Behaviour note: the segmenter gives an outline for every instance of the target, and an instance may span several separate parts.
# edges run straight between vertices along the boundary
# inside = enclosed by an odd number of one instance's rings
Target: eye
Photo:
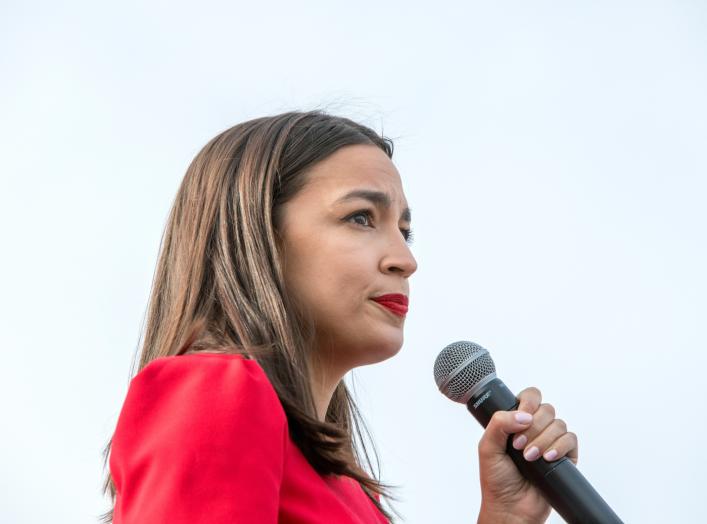
[[[372,213],[368,210],[360,210],[351,215],[349,215],[345,220],[351,221],[359,225],[366,227],[372,227],[371,224],[372,218]]]
[[[372,211],[364,209],[365,210],[360,210],[348,216],[344,219],[345,221],[352,222],[363,227],[372,228],[373,216]],[[413,230],[410,228],[401,228],[400,231],[407,244],[411,244],[413,240]]]
[[[400,230],[407,244],[412,244],[414,236],[413,234],[413,230],[409,228],[404,228]]]

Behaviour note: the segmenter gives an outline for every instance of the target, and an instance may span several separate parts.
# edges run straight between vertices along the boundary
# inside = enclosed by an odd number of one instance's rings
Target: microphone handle
[[[542,457],[530,463],[523,456],[522,451],[512,447],[512,435],[507,441],[507,452],[523,476],[539,488],[548,502],[568,524],[623,524],[620,519],[575,466],[567,457],[551,462],[545,461]],[[495,411],[502,410],[509,411],[517,409],[519,401],[499,378],[494,378],[480,389],[467,403],[467,408],[485,429]]]

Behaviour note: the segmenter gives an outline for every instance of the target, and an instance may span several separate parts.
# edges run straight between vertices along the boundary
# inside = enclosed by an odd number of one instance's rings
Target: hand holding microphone
[[[542,404],[539,390],[532,388],[525,389],[517,399],[496,375],[495,366],[486,349],[472,342],[461,341],[446,346],[436,359],[434,369],[435,380],[441,392],[452,400],[462,403],[486,429],[479,445],[482,505],[478,523],[493,522],[544,522],[553,507],[569,524],[621,524],[621,520],[575,467],[577,460],[577,443],[575,434],[567,432],[564,422],[555,418],[554,408],[548,404]],[[552,450],[556,450],[556,456],[548,455]]]
[[[486,517],[478,522],[501,522],[510,515],[522,515],[525,523],[546,522],[552,506],[541,496],[537,497],[537,489],[531,481],[522,476],[507,451],[508,440],[512,437],[513,447],[521,452],[526,461],[540,460],[541,456],[550,462],[566,457],[576,465],[578,456],[577,437],[572,433],[568,433],[564,422],[554,418],[554,408],[549,404],[541,404],[542,397],[539,389],[530,387],[520,392],[517,397],[519,402],[517,410],[509,411],[498,410],[493,414],[479,442],[478,449],[480,478],[483,505],[480,513]],[[557,454],[553,457],[545,457],[552,449]]]

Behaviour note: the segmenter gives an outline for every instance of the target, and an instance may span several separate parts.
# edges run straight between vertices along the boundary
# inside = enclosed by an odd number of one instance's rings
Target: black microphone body
[[[623,524],[619,518],[569,459],[565,457],[551,462],[545,461],[542,457],[530,462],[525,459],[521,451],[512,447],[512,437],[508,437],[507,452],[514,462],[523,476],[534,483],[544,495],[547,501],[565,521],[571,524]],[[517,409],[519,401],[500,379],[494,378],[476,391],[466,404],[468,409],[485,429],[494,413],[500,410],[509,411]]]

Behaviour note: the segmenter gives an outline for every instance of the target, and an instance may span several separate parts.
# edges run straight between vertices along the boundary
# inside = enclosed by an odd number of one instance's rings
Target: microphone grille
[[[446,346],[439,354],[434,365],[434,375],[435,381],[440,391],[453,401],[467,404],[475,387],[496,377],[496,369],[493,361],[485,348],[473,342],[465,341],[457,341]]]

